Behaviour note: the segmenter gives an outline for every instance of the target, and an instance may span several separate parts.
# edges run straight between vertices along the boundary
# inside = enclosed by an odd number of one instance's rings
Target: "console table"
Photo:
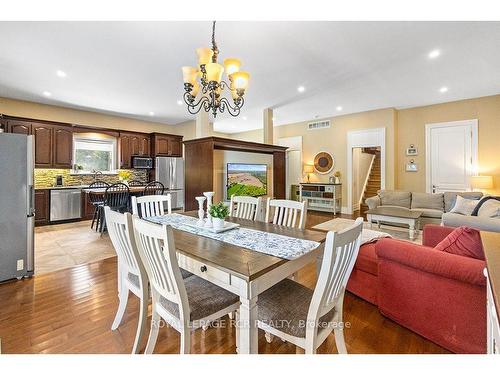
[[[299,201],[307,200],[307,209],[311,210],[329,212],[336,214],[341,212],[341,193],[342,185],[334,183],[299,183]]]

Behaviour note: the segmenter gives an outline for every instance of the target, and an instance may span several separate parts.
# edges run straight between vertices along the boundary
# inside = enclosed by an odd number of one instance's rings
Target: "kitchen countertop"
[[[87,188],[90,186],[88,185],[76,185],[74,186],[62,186],[44,187],[35,187],[35,190],[48,190],[65,189],[80,189]]]

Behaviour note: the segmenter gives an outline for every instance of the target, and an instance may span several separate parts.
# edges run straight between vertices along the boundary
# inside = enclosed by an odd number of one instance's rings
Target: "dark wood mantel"
[[[204,191],[213,191],[214,187],[214,150],[223,150],[256,153],[273,155],[273,193],[274,197],[284,199],[286,194],[286,161],[285,154],[287,147],[218,137],[206,137],[183,142],[185,147],[185,210],[192,210],[197,209],[196,196],[200,196]]]

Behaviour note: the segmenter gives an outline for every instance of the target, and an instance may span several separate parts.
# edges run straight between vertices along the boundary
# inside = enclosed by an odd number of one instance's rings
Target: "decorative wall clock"
[[[317,173],[324,174],[330,173],[334,166],[334,160],[331,154],[327,152],[320,152],[315,156],[314,161],[314,167]]]

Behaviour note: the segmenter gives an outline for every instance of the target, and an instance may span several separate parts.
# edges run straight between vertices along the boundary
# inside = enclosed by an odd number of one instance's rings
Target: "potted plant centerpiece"
[[[225,205],[222,201],[218,203],[211,206],[209,210],[209,215],[212,217],[213,221],[213,228],[216,229],[220,229],[224,228],[225,223],[225,219],[228,215],[229,213],[229,209],[227,205]]]
[[[132,172],[128,170],[121,170],[118,172],[119,178],[119,180],[126,185],[128,185],[129,180],[132,175]]]

